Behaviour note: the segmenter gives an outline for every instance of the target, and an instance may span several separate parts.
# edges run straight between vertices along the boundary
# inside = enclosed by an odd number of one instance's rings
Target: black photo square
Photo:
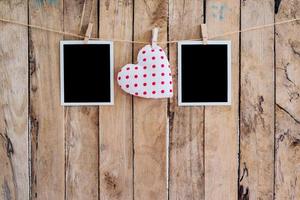
[[[66,106],[97,105],[112,105],[114,100],[113,97],[113,44],[109,41],[88,41],[86,44],[82,41],[61,41],[60,46],[60,52],[61,92],[61,104]]]
[[[178,101],[180,106],[223,105],[231,105],[231,45],[230,41],[208,41],[208,44],[204,44],[199,41],[182,41],[178,43]]]

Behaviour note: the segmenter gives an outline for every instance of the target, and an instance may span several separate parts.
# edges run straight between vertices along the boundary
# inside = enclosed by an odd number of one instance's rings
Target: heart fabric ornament
[[[146,98],[168,98],[173,96],[173,87],[172,76],[170,67],[169,62],[165,53],[162,48],[157,45],[146,45],[139,51],[137,59],[138,64],[128,64],[122,67],[117,77],[118,83],[122,90],[132,95],[141,97]]]

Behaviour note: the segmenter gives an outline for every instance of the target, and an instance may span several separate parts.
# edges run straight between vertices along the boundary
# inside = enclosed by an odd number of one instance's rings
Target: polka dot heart
[[[173,86],[171,72],[170,68],[164,66],[169,66],[169,62],[165,53],[162,48],[156,45],[153,47],[150,45],[146,45],[139,51],[137,59],[138,63],[136,64],[128,64],[124,66],[118,74],[117,81],[121,88],[126,92],[132,95],[141,97],[146,98],[168,98],[173,96]]]

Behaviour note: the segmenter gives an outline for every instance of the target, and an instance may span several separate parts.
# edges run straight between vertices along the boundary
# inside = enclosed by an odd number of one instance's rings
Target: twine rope
[[[85,37],[84,35],[77,34],[69,32],[62,31],[46,27],[39,26],[37,25],[24,23],[19,21],[9,20],[11,19],[0,18],[0,22],[8,23],[31,28],[54,33],[63,35],[70,36],[82,39],[86,38]],[[247,32],[265,28],[271,27],[275,25],[280,25],[298,21],[300,20],[300,18],[295,18],[287,20],[286,20],[273,23],[256,26],[240,30],[228,32],[223,33],[208,37],[208,39],[213,39],[218,38],[224,36],[233,35],[239,33]],[[148,41],[128,40],[119,39],[99,38],[91,37],[90,40],[109,40],[115,42],[124,42],[136,44],[146,44],[150,43]],[[156,43],[161,44],[167,44],[176,43],[182,40],[171,40],[169,41],[161,41]],[[186,39],[186,41],[197,41],[203,40],[200,38],[189,38],[191,39]]]

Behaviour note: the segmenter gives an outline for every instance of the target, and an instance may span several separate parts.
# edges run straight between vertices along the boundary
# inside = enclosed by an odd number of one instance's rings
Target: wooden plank
[[[167,100],[163,99],[157,100],[134,97],[133,116],[134,152],[134,199],[152,199],[167,199],[167,183],[166,148],[167,126]],[[160,1],[148,1],[136,0],[134,3],[134,40],[150,41],[154,18],[154,12],[161,6]],[[167,23],[163,21],[158,38],[160,40],[167,40]],[[138,52],[144,45],[142,44],[134,44],[134,51],[135,61]],[[166,49],[166,44],[161,47]]]
[[[232,99],[231,106],[226,106],[206,107],[205,110],[205,190],[205,199],[237,199],[238,159],[238,110],[239,68],[239,39],[238,34],[234,35],[226,36],[217,39],[231,40],[232,50],[231,48],[232,70]],[[239,14],[240,6],[239,1],[229,0],[213,0],[206,2],[206,21],[208,28],[209,37],[227,32],[239,30]]]
[[[88,106],[90,107],[65,107],[65,116],[64,120],[65,130],[65,141],[66,183],[66,199],[98,199],[98,129],[99,120],[98,117],[98,107]],[[97,1],[89,0],[76,1],[70,0],[64,0],[64,30],[68,32],[80,34],[84,35],[90,18],[93,25],[92,37],[97,37],[98,27]],[[77,38],[72,38],[64,36],[64,39],[79,39]]]
[[[168,113],[170,132],[170,162],[169,195],[169,199],[193,199],[197,200],[204,199],[204,146],[203,117],[204,111],[203,107],[179,107],[177,100],[177,44],[175,43],[170,45],[170,63],[174,76],[174,97],[171,99]],[[203,23],[203,1],[192,1],[170,0],[169,9],[170,13],[169,24],[169,36],[170,40],[176,40],[196,38],[200,38],[200,24]],[[180,27],[186,27],[183,29]]]
[[[240,113],[241,117],[240,146],[240,170],[241,174],[239,188],[240,186],[240,196],[243,198],[249,197],[251,199],[273,199],[274,169],[274,28],[270,27],[254,31],[241,33],[241,100]],[[270,0],[266,1],[247,1],[242,3],[241,10],[241,29],[244,29],[265,24],[269,24],[274,22],[274,1]]]
[[[60,104],[59,73],[59,41],[63,38],[62,35],[30,28],[29,40],[30,81],[30,125],[31,147],[32,156],[31,161],[32,166],[31,173],[32,177],[31,184],[32,184],[31,193],[33,199],[64,199],[65,193],[65,174],[64,143],[63,108]],[[43,1],[29,0],[29,23],[40,26],[44,26],[55,29],[63,30],[63,2],[49,0]]]
[[[90,107],[82,108],[72,108],[67,108],[65,115],[66,148],[66,199],[98,199],[98,109]]]
[[[287,24],[279,25],[275,27],[276,32],[275,36],[276,58],[276,120],[275,169],[275,199],[300,199],[300,188],[299,184],[300,174],[299,166],[300,160],[300,137],[299,133],[300,127],[300,77],[300,41],[299,29],[300,27],[299,21]],[[287,20],[298,17],[299,18],[300,3],[296,0],[289,1],[283,0],[280,5],[278,14],[276,16],[276,22]]]
[[[133,163],[132,126],[132,97],[121,90],[115,80],[115,105],[111,106],[101,107],[99,115],[100,127],[100,184],[100,199],[133,199]],[[99,34],[101,38],[106,38],[108,39],[115,38],[127,40],[131,40],[133,32],[133,0],[119,2],[115,1],[100,1],[99,17],[100,21],[99,26]],[[122,66],[132,61],[132,43],[116,42],[114,44],[114,65],[115,75],[119,71]]]
[[[29,180],[28,149],[28,44],[28,28],[1,22],[0,25],[0,134],[4,137],[0,137],[0,140],[6,140],[6,145],[2,144],[0,150],[1,159],[0,161],[2,166],[0,176],[0,199],[29,199]],[[23,23],[28,23],[28,13],[27,11],[28,5],[27,1],[20,1],[13,0],[9,1],[0,1],[0,17],[3,18],[19,21]]]

